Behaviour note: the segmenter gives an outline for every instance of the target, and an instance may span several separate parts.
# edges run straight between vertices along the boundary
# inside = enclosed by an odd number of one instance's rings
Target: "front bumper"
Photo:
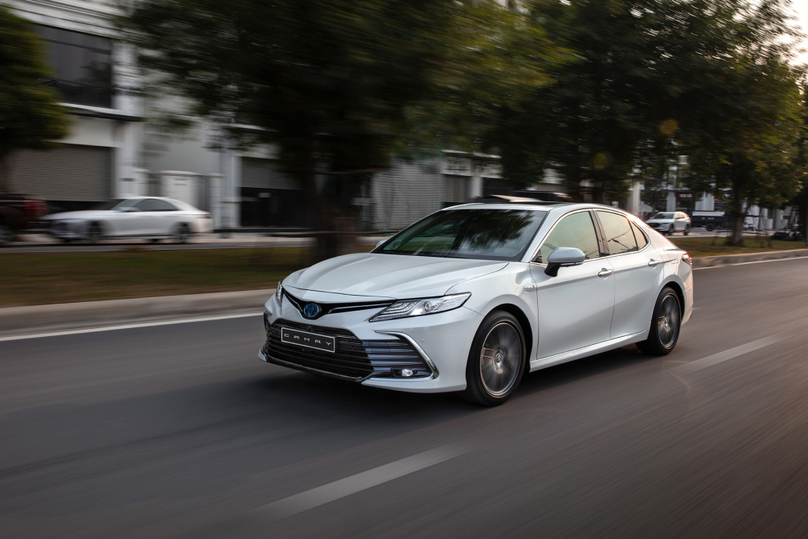
[[[65,240],[82,239],[86,236],[87,222],[80,220],[66,220],[62,221],[52,221],[48,223],[47,232],[55,238]]]
[[[379,322],[369,322],[370,318],[379,312],[380,308],[330,314],[315,320],[305,319],[285,297],[280,305],[274,296],[265,304],[265,323],[268,329],[268,338],[257,355],[264,361],[309,372],[358,381],[364,385],[409,392],[443,392],[464,390],[466,386],[466,364],[474,335],[482,320],[478,313],[463,307],[446,312]],[[314,359],[310,362],[294,359],[298,364],[292,364],[289,357],[276,357],[267,345],[274,338],[277,345],[277,338],[270,335],[279,326],[301,328],[315,334],[330,335],[340,331],[354,337],[356,341],[372,347],[369,369],[364,373],[343,371],[321,362],[329,360],[329,354],[310,350],[304,347],[296,347],[298,353]],[[399,361],[413,361],[417,355],[421,365],[429,368],[428,372],[412,365],[412,369],[418,371],[416,376],[408,378],[400,376],[402,365]],[[348,346],[351,342],[337,340],[337,353],[343,345]],[[331,355],[337,362],[342,360],[336,355]]]

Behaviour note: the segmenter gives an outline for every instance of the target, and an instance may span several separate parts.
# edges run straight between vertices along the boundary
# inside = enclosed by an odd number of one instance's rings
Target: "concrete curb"
[[[100,327],[127,323],[166,319],[189,318],[204,316],[255,312],[261,313],[264,303],[274,294],[274,289],[141,298],[5,308],[0,309],[0,335],[19,334],[47,331],[54,331],[92,327]]]
[[[693,258],[693,268],[715,267],[740,263],[793,258],[799,258],[808,256],[808,249],[796,249],[787,251],[773,251],[758,253],[746,254],[724,255],[705,257],[699,257]]]
[[[142,298],[22,307],[0,308],[0,336],[29,334],[37,332],[56,331],[150,321],[243,313],[260,313],[264,304],[274,292],[274,289]],[[808,249],[694,258],[694,268],[702,268],[749,262],[804,257],[808,257]]]

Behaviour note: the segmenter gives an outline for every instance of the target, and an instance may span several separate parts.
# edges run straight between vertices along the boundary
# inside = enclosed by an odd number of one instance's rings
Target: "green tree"
[[[505,175],[517,183],[532,183],[541,177],[542,170],[553,169],[560,173],[572,194],[580,199],[585,191],[591,191],[594,201],[607,203],[622,198],[627,178],[638,174],[648,178],[658,165],[688,155],[691,163],[691,184],[714,190],[734,186],[731,182],[718,187],[711,183],[712,171],[705,165],[725,162],[728,153],[761,150],[792,128],[795,73],[787,64],[794,33],[786,16],[788,0],[772,0],[756,3],[740,0],[534,0],[527,5],[534,24],[545,29],[549,40],[573,52],[578,60],[557,66],[547,73],[556,83],[539,89],[514,108],[504,108],[485,140],[489,151],[501,153]],[[763,193],[759,188],[737,192],[742,199],[748,192]],[[759,169],[775,170],[769,153],[770,165]],[[663,178],[658,170],[649,177]],[[782,185],[773,191],[787,192]]]
[[[28,21],[13,14],[4,6],[0,5],[0,192],[5,191],[9,156],[13,151],[21,149],[45,149],[51,146],[53,141],[63,137],[67,132],[68,118],[59,102],[58,97],[52,89],[43,86],[42,81],[51,78],[43,59],[41,40],[30,29]]]
[[[788,1],[770,0],[755,6],[743,3],[732,19],[735,26],[722,30],[728,34],[727,41],[730,45],[707,59],[709,79],[702,82],[702,113],[681,131],[680,137],[689,157],[690,173],[686,181],[692,188],[718,194],[728,190],[730,199],[730,217],[733,224],[729,244],[743,245],[743,222],[749,207],[755,205],[770,207],[783,204],[793,197],[799,188],[801,178],[797,171],[798,144],[800,132],[801,95],[798,85],[800,71],[787,63],[792,55],[788,38],[796,36],[784,14]]]
[[[352,229],[355,218],[346,203],[373,173],[388,167],[391,156],[417,148],[468,144],[475,136],[475,120],[484,117],[493,97],[506,102],[523,87],[544,83],[538,46],[523,54],[513,44],[524,15],[483,2],[446,0],[299,0],[214,2],[209,0],[147,0],[136,3],[123,22],[133,42],[142,50],[141,65],[162,76],[157,88],[170,88],[191,102],[190,112],[227,125],[246,124],[263,128],[247,136],[239,129],[230,132],[244,144],[255,142],[276,144],[286,171],[299,179],[321,230],[344,231]],[[346,237],[334,233],[318,243],[317,259],[341,252]],[[316,180],[318,174],[329,178],[325,189],[320,189]]]
[[[639,160],[648,158],[649,150],[663,157],[678,126],[673,96],[679,91],[670,79],[668,61],[675,53],[676,42],[671,36],[685,32],[681,19],[687,3],[664,0],[534,0],[527,3],[532,23],[545,30],[549,40],[572,52],[576,60],[556,66],[548,72],[556,83],[539,89],[516,107],[502,109],[499,120],[486,139],[488,148],[501,154],[506,176],[519,185],[540,180],[543,169],[553,169],[562,175],[572,195],[581,198],[584,191],[591,191],[594,201],[605,202],[621,198],[625,191],[625,180],[634,172]]]
[[[802,84],[803,92],[803,96],[801,112],[801,121],[799,136],[796,142],[796,151],[793,164],[794,164],[793,171],[797,176],[797,180],[800,186],[800,190],[787,204],[797,209],[799,219],[796,224],[802,232],[808,245],[808,82],[803,80]]]

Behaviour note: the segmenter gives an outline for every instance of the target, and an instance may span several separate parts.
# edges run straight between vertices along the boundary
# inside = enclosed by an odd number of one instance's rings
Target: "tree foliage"
[[[519,184],[531,183],[540,178],[543,170],[554,169],[562,175],[570,191],[580,197],[588,189],[598,203],[620,199],[627,178],[639,173],[644,178],[662,179],[661,167],[683,155],[693,163],[690,179],[713,192],[726,186],[712,186],[712,171],[705,164],[726,160],[718,154],[736,151],[744,153],[773,146],[776,136],[790,137],[796,93],[796,73],[787,63],[794,33],[786,16],[787,0],[769,0],[753,4],[744,0],[534,0],[526,4],[534,24],[545,29],[550,40],[576,55],[577,60],[559,66],[548,73],[556,83],[540,88],[514,108],[504,108],[486,139],[487,149],[501,153],[506,176]],[[756,169],[773,171],[778,166],[771,160],[780,153],[769,151],[767,165]],[[788,192],[782,185],[769,191]]]
[[[244,142],[275,143],[286,171],[299,178],[319,220],[316,226],[326,230],[351,228],[342,204],[372,172],[386,168],[392,155],[416,148],[470,144],[493,101],[506,103],[525,88],[546,83],[542,70],[545,53],[540,30],[525,24],[521,13],[502,9],[485,2],[446,0],[280,0],[269,2],[261,0],[146,0],[136,3],[123,22],[132,41],[140,48],[142,66],[162,76],[157,87],[169,87],[192,103],[191,111],[225,126],[250,125],[262,128],[249,134],[233,128],[230,135]],[[330,190],[318,190],[315,176],[330,176]],[[531,48],[522,46],[525,39],[531,40]]]
[[[788,1],[768,0],[756,6],[743,3],[732,20],[735,24],[722,55],[712,59],[714,65],[708,85],[704,89],[704,110],[681,135],[690,158],[690,175],[687,182],[691,187],[716,194],[729,193],[733,229],[729,242],[734,245],[743,244],[743,224],[748,208],[755,204],[764,207],[779,206],[793,197],[799,188],[801,178],[796,161],[801,124],[801,96],[798,82],[801,71],[788,64],[791,57],[789,38],[797,35],[789,26],[784,9]]]
[[[58,97],[53,90],[44,86],[41,82],[51,77],[43,59],[42,44],[37,35],[29,29],[29,23],[11,12],[0,4],[0,193],[6,189],[5,183],[7,159],[13,151],[21,149],[44,149],[66,134],[68,119],[63,109],[58,103]]]

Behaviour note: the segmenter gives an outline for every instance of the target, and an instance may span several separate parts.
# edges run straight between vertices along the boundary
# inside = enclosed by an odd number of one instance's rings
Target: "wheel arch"
[[[659,291],[660,295],[665,288],[669,288],[673,290],[676,294],[680,302],[682,315],[684,316],[686,309],[686,297],[682,285],[675,280],[670,280],[665,282]]]
[[[110,229],[109,224],[105,221],[98,219],[91,219],[87,221],[85,232],[89,233],[90,228],[94,226],[98,226],[102,236],[107,235]]]
[[[514,316],[520,324],[525,339],[526,357],[526,372],[529,372],[529,366],[533,348],[533,330],[528,317],[522,309],[513,303],[502,303],[493,307],[486,315],[487,316],[496,311],[504,311]]]

